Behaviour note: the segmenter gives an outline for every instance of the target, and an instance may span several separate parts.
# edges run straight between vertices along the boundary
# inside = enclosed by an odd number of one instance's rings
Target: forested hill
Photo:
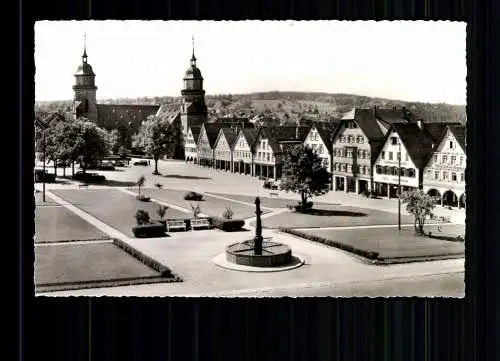
[[[441,103],[434,104],[430,103],[412,102],[363,96],[351,94],[338,94],[303,92],[287,92],[271,91],[246,94],[231,94],[207,95],[206,100],[210,113],[222,116],[230,114],[237,115],[267,114],[280,118],[285,117],[291,119],[302,116],[329,117],[337,118],[354,107],[363,108],[377,106],[384,107],[405,106],[418,116],[429,122],[460,122],[465,124],[466,118],[465,105],[453,105]],[[159,104],[180,102],[180,97],[170,97],[151,97],[111,99],[97,100],[101,103],[130,104]],[[41,111],[54,111],[63,110],[71,106],[71,100],[65,101],[54,101],[36,102],[36,107]]]

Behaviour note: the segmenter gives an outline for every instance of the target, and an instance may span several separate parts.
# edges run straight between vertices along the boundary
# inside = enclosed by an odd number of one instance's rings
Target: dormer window
[[[452,149],[454,148],[454,145],[453,141],[449,141],[449,148]]]

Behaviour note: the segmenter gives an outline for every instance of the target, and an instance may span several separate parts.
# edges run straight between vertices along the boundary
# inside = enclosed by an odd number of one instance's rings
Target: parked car
[[[203,199],[203,195],[195,192],[190,192],[186,193],[184,197],[185,200],[196,201],[200,201]]]
[[[44,173],[43,169],[35,169],[35,181],[36,183],[40,183],[45,181],[45,183],[50,183],[55,182],[55,174],[51,174],[46,171]]]
[[[138,161],[135,161],[133,164],[133,165],[138,166],[148,166],[148,161],[146,160],[142,160]]]

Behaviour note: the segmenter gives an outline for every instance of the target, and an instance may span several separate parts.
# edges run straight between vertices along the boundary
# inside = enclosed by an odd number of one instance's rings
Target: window
[[[347,166],[347,172],[351,172],[352,170],[352,166],[353,165],[349,164]]]
[[[328,159],[326,158],[324,158],[323,161],[323,167],[327,169],[328,169],[329,163]]]
[[[352,150],[350,149],[346,151],[346,157],[352,158]]]
[[[452,177],[452,181],[457,181],[457,174],[454,172],[452,172],[451,179]]]
[[[346,139],[346,137],[345,136],[341,136],[341,142],[344,143],[345,143]]]
[[[399,138],[395,137],[391,137],[391,143],[392,145],[396,145],[398,144],[397,139]]]
[[[443,171],[443,180],[448,180],[448,172],[447,171]]]
[[[453,141],[449,141],[449,148],[452,149],[453,149],[454,146]]]
[[[436,171],[434,173],[434,179],[437,180],[439,179],[439,173],[440,172]]]
[[[388,152],[389,160],[393,160],[393,152]]]
[[[270,153],[267,153],[267,160],[269,163],[270,159]]]
[[[458,164],[462,165],[463,163],[463,156],[461,156],[460,159],[460,163]]]
[[[353,137],[349,135],[348,138],[348,143],[351,143],[353,141]]]
[[[319,154],[323,154],[323,146],[321,143],[318,148],[318,150]]]
[[[345,172],[347,172],[347,164],[344,163],[342,168],[344,169],[341,169]]]
[[[407,171],[408,173],[408,177],[412,177],[411,178],[415,177],[416,173],[414,169],[413,168],[409,168]]]
[[[436,153],[433,157],[433,163],[436,163],[434,164],[438,163],[438,156]]]
[[[382,151],[381,154],[381,159],[385,159],[385,151]]]
[[[445,163],[446,165],[447,161],[447,155],[443,155],[442,158],[442,163]]]
[[[465,173],[460,173],[460,181],[463,182],[465,181],[464,174]]]
[[[428,179],[432,179],[432,170],[428,169],[426,173],[426,178]]]
[[[456,156],[451,156],[451,163],[453,166],[456,162]]]
[[[409,156],[407,152],[405,155],[405,161],[408,162],[409,160]]]

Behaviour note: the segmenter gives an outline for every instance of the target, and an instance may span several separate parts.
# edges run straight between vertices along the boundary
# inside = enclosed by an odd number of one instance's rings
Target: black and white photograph
[[[35,23],[34,186],[35,218],[33,282],[36,296],[291,297],[465,297],[465,246],[474,241],[466,237],[466,74],[466,22],[434,21],[40,21]]]

